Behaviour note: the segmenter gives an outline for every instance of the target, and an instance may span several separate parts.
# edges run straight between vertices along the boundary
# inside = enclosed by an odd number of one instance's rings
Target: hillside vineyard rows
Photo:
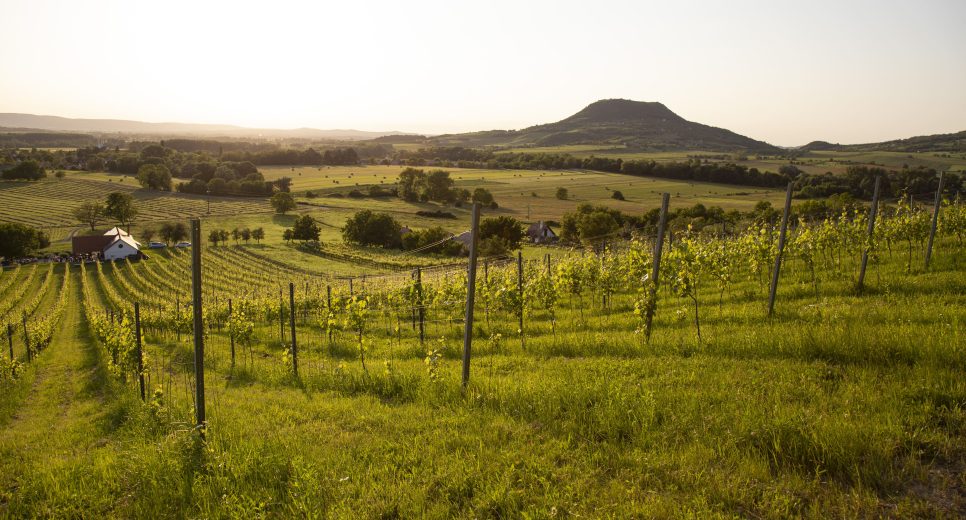
[[[471,414],[494,413],[525,425],[539,424],[560,441],[634,446],[680,444],[689,436],[724,443],[713,448],[737,460],[757,456],[780,475],[817,473],[846,484],[891,490],[896,484],[895,461],[922,451],[945,457],[964,423],[961,409],[945,404],[962,398],[963,337],[962,280],[966,207],[942,202],[930,268],[922,266],[934,215],[901,202],[880,208],[871,237],[867,210],[850,210],[831,218],[805,217],[787,229],[774,316],[768,319],[768,294],[779,245],[779,230],[766,222],[749,222],[731,229],[716,223],[667,233],[657,284],[651,283],[655,235],[607,236],[580,248],[550,248],[538,259],[480,259],[477,276],[472,369],[469,387],[461,390],[459,370],[468,289],[465,263],[366,277],[338,278],[280,266],[236,246],[202,248],[204,364],[211,380],[228,382],[224,389],[212,390],[207,432],[212,452],[230,449],[218,434],[240,434],[230,395],[253,385],[347,397],[366,395],[397,402],[465,409]],[[18,267],[0,274],[1,311],[10,351],[0,366],[3,385],[13,384],[31,360],[43,355],[73,296],[82,298],[78,313],[98,345],[112,377],[134,395],[143,376],[147,409],[160,425],[191,424],[196,405],[192,363],[191,252],[172,248],[153,253],[151,260],[75,265],[49,264]],[[721,397],[725,380],[699,390],[701,409],[667,391],[700,385],[693,373],[713,361],[732,367],[745,362],[750,379],[740,382],[738,400]],[[847,386],[869,393],[866,370],[898,385],[893,396],[876,403],[869,395],[850,394],[862,424],[845,423],[814,407],[818,394],[842,406]],[[766,380],[790,378],[800,395],[768,395]],[[298,502],[297,495],[279,499],[262,489],[280,512]],[[742,401],[740,387],[752,380],[756,386],[758,402]],[[527,504],[509,494],[511,503],[486,507],[519,512]],[[230,511],[230,503],[194,504],[206,513]],[[782,505],[793,516],[816,504],[801,501]],[[866,250],[869,268],[862,288],[855,282]],[[204,471],[227,478],[232,469],[211,464]],[[904,422],[893,429],[869,426],[878,420]],[[901,390],[906,382],[929,378],[920,396],[917,384]],[[347,506],[332,498],[323,500],[333,512]],[[10,511],[29,511],[29,503],[13,501]],[[796,363],[763,365],[762,357]],[[767,420],[758,415],[762,406],[774,408]],[[646,383],[660,372],[663,388]],[[927,439],[910,441],[914,429]],[[306,480],[307,487],[329,485]],[[648,331],[647,314],[656,316]],[[479,486],[494,485],[482,476]]]

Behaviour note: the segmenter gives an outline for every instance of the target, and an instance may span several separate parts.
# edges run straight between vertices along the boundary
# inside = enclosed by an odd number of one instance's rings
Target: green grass
[[[240,346],[234,367],[224,332],[214,331],[207,348],[208,444],[191,434],[191,348],[185,337],[147,331],[150,385],[164,388],[164,409],[139,405],[134,390],[107,372],[102,347],[91,342],[81,315],[79,271],[72,269],[74,300],[59,334],[22,381],[0,393],[0,411],[17,409],[0,428],[0,516],[109,517],[545,518],[578,515],[583,518],[954,518],[963,516],[966,361],[966,270],[962,246],[944,239],[935,253],[933,269],[906,274],[901,254],[869,269],[866,294],[854,295],[852,265],[820,272],[817,300],[808,273],[793,261],[784,268],[775,317],[767,319],[759,283],[743,272],[718,309],[716,295],[702,295],[703,341],[696,340],[690,303],[661,291],[654,337],[646,347],[634,333],[633,287],[617,293],[606,308],[588,291],[579,300],[562,299],[556,339],[540,306],[526,324],[527,342],[521,345],[514,319],[498,310],[487,319],[479,310],[470,388],[460,390],[460,324],[442,321],[449,315],[429,309],[426,346],[419,346],[406,314],[400,318],[402,341],[387,347],[385,318],[374,319],[366,373],[350,336],[323,341],[313,320],[299,321],[301,379],[287,372],[276,324],[258,323],[259,341],[249,350]],[[426,377],[426,349],[441,347],[438,384]],[[496,346],[485,338],[499,331],[505,338]],[[384,359],[393,359],[393,372],[385,373]]]

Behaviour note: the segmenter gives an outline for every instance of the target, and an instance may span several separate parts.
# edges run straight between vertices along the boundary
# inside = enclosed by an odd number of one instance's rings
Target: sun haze
[[[686,119],[724,128],[771,144],[793,146],[816,140],[844,143],[872,142],[926,134],[957,132],[966,127],[966,36],[962,30],[966,4],[961,1],[792,3],[758,2],[443,2],[100,2],[96,4],[47,1],[4,2],[4,77],[0,84],[0,111],[73,117],[232,124],[260,128],[312,128],[441,133],[520,128],[564,119],[597,99],[618,98],[660,102]]]

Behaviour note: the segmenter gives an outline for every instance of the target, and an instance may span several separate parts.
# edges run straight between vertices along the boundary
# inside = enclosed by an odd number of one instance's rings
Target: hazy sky
[[[662,102],[685,119],[721,127],[777,145],[801,145],[813,140],[856,143],[966,130],[966,0],[790,2],[648,1],[376,2],[206,2],[100,2],[0,0],[1,27],[0,111],[73,117],[232,124],[255,127],[390,130],[434,133],[517,128],[560,120],[598,99],[615,98]]]

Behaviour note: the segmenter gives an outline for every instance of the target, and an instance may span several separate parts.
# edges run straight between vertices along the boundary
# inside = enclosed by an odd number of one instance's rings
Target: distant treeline
[[[0,148],[53,148],[57,147],[68,148],[79,148],[97,145],[98,138],[89,134],[85,134],[62,132],[37,132],[35,133],[8,133],[0,134]],[[111,148],[125,146],[125,142],[121,139],[105,139],[101,143]]]
[[[876,178],[881,176],[883,180],[881,196],[886,198],[935,192],[938,188],[939,178],[936,169],[921,167],[894,171],[876,167],[849,166],[844,174],[835,174],[829,173],[814,175],[802,173],[795,176],[794,187],[796,198],[821,198],[847,193],[857,198],[871,199],[874,193]],[[951,196],[963,191],[963,178],[959,175],[947,172],[944,184],[944,194]]]
[[[280,145],[276,143],[262,142],[246,142],[226,141],[183,139],[165,139],[165,146],[184,153],[188,152],[205,151],[213,153],[219,153],[233,151],[240,151],[259,152],[279,149]]]

